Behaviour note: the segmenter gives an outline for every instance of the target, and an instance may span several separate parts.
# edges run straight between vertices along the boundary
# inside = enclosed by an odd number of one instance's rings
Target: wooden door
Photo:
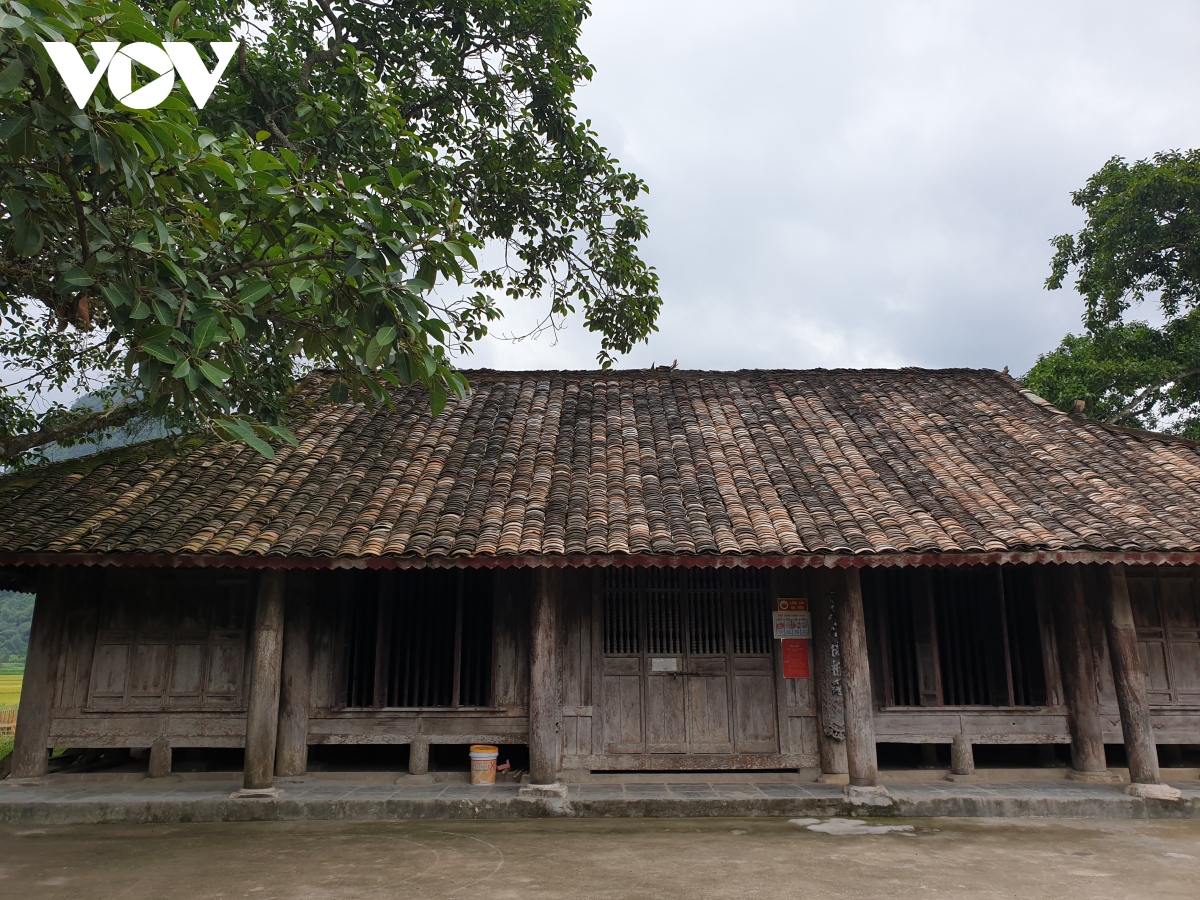
[[[779,749],[768,591],[757,573],[733,573],[714,570],[610,570],[605,579],[600,610],[604,658],[603,728],[605,753],[688,754],[777,753]]]

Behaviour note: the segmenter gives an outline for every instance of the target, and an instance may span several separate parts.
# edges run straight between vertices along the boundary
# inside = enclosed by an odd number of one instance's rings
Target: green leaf
[[[242,288],[239,294],[239,300],[246,304],[252,305],[272,291],[273,287],[269,281],[257,281],[249,284]]]
[[[430,403],[432,412],[435,417],[441,414],[447,402],[447,394],[444,385],[439,381],[433,383],[430,389]]]
[[[19,86],[24,77],[24,67],[22,63],[19,59],[15,59],[0,72],[0,94],[6,94],[11,92]]]
[[[77,267],[73,267],[64,274],[63,278],[66,283],[75,287],[81,288],[90,286],[94,283],[94,279],[84,269]]]
[[[196,366],[201,374],[216,387],[220,387],[230,378],[232,374],[228,368],[218,362],[205,360],[199,360]]]
[[[231,339],[229,335],[224,329],[222,329],[215,317],[203,318],[198,322],[193,333],[192,338],[196,350],[200,351],[211,344],[225,342]]]
[[[374,341],[382,347],[388,347],[394,342],[397,334],[395,327],[389,326],[384,326],[380,328],[375,336]]]
[[[190,3],[186,0],[178,0],[172,7],[168,16],[168,22],[171,28],[175,28],[181,16],[186,12],[190,10]]]
[[[189,360],[185,358],[177,363],[172,371],[172,375],[174,378],[185,379],[192,371]]]
[[[226,437],[247,444],[261,455],[268,459],[274,459],[275,455],[273,448],[256,435],[252,427],[245,421],[222,419],[214,422],[214,426]]]
[[[163,362],[174,365],[179,361],[179,354],[171,348],[156,342],[144,342],[142,346],[143,351],[155,358]]]
[[[339,379],[334,381],[330,387],[329,397],[331,402],[335,404],[341,404],[347,402],[349,395],[348,385],[343,381]]]

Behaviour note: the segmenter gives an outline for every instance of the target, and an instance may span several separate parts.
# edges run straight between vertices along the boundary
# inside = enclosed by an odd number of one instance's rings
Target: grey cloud
[[[595,81],[581,92],[579,106],[617,157],[648,181],[651,234],[644,253],[661,274],[664,305],[660,333],[621,362],[632,367],[672,361],[691,368],[843,365],[1008,366],[1020,373],[1078,323],[1080,305],[1072,291],[1044,292],[1052,235],[1076,229],[1082,221],[1068,198],[1111,155],[1142,158],[1158,150],[1197,145],[1200,6],[1184,3],[947,3],[861,2],[817,3],[600,1],[584,28],[583,47],[599,70]],[[518,368],[592,366],[597,343],[575,319],[557,342],[485,343],[467,364]],[[532,305],[514,311],[503,329],[520,330],[534,314]]]

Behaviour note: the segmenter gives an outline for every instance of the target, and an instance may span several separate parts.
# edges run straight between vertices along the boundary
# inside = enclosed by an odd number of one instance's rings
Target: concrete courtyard
[[[1195,898],[1200,880],[1200,821],[1025,820],[965,819],[874,820],[879,826],[908,826],[912,830],[861,834],[862,822],[760,819],[443,821],[415,822],[273,822],[172,825],[0,827],[0,896],[25,898],[241,898],[295,900],[374,898],[739,898],[903,898],[907,897],[1088,898]]]

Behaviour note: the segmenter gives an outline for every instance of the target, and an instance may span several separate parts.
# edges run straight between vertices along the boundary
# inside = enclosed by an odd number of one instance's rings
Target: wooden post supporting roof
[[[1089,636],[1082,567],[1069,564],[1050,574],[1042,582],[1043,586],[1053,592],[1049,601],[1054,610],[1061,672],[1068,714],[1073,769],[1078,773],[1096,775],[1107,774],[1102,721],[1100,715],[1096,675]]]
[[[532,785],[550,785],[557,781],[560,711],[556,660],[557,646],[557,624],[562,592],[563,574],[561,569],[544,567],[535,570],[531,623],[531,651],[529,725],[530,781]]]
[[[810,613],[812,624],[815,676],[818,749],[822,775],[845,775],[848,771],[845,736],[841,661],[833,608],[830,597],[830,574],[826,569],[815,570],[809,581]]]
[[[873,716],[873,707],[864,611],[859,573],[857,569],[844,569],[844,586],[834,594],[842,661],[842,678],[845,715],[846,744],[849,778],[851,786],[874,786],[879,782]]]
[[[11,778],[39,777],[46,774],[48,761],[48,747],[54,691],[58,673],[59,638],[65,627],[63,616],[71,575],[69,569],[51,568],[42,571],[36,595],[20,701],[12,759]]]
[[[244,789],[251,791],[268,789],[272,786],[278,725],[284,621],[286,572],[281,569],[267,569],[260,575],[252,644],[251,676],[247,712],[244,773]]]
[[[1144,675],[1139,657],[1137,637],[1123,564],[1108,564],[1103,567],[1103,599],[1105,624],[1131,782],[1138,784],[1159,784],[1160,772],[1152,729]]]
[[[311,701],[310,682],[311,661],[310,650],[312,610],[311,606],[315,586],[313,573],[298,571],[289,575],[285,605],[279,717],[275,758],[275,775],[280,776],[295,776],[305,774],[307,767],[307,736]]]

